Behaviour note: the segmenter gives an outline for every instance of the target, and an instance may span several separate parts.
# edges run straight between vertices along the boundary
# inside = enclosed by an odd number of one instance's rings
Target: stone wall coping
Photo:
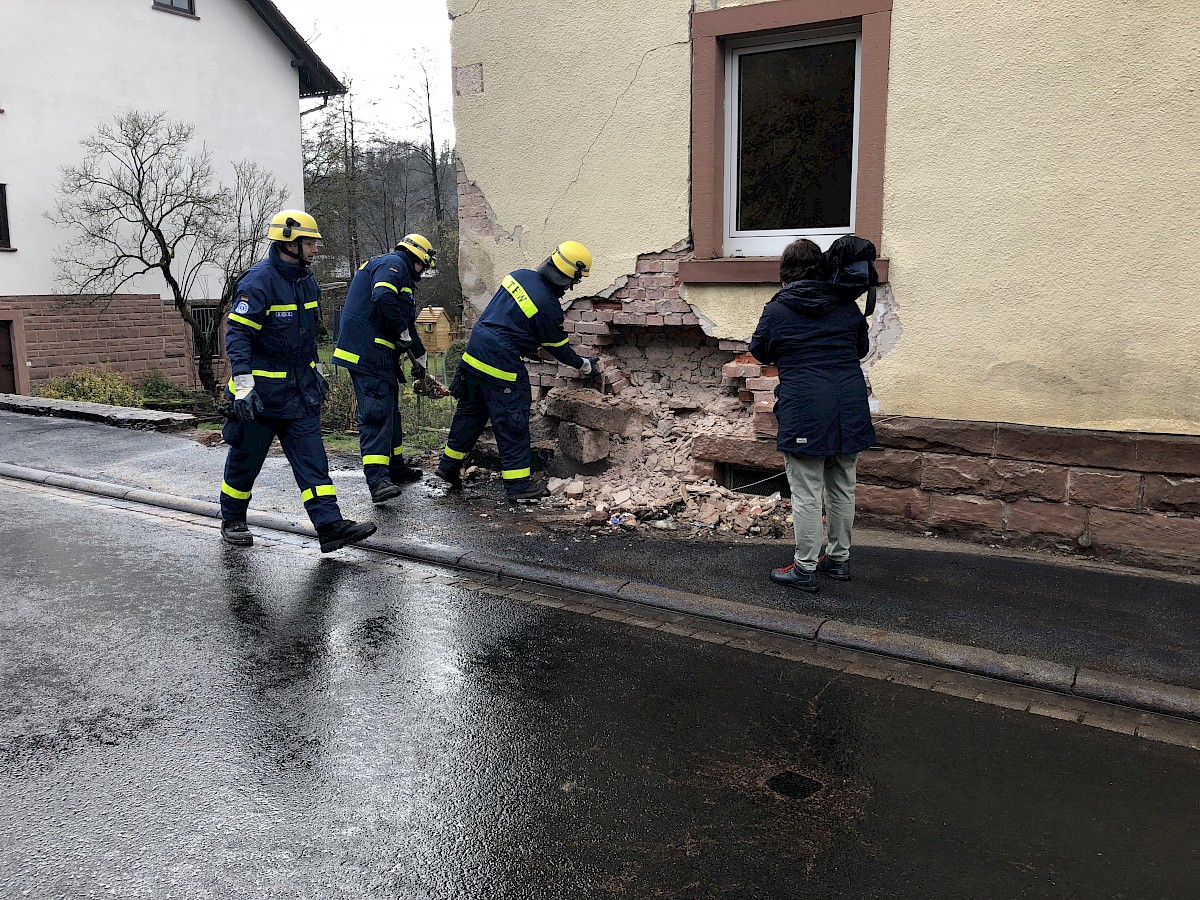
[[[24,414],[70,418],[101,423],[119,427],[156,430],[175,430],[193,426],[198,420],[192,415],[77,401],[70,401],[10,394],[0,394],[0,409]]]

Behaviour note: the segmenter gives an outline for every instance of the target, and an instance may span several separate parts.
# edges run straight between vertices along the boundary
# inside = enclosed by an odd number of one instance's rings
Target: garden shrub
[[[109,405],[142,408],[145,402],[125,373],[114,370],[107,366],[81,368],[67,375],[54,377],[37,389],[37,396],[45,398],[99,403]]]

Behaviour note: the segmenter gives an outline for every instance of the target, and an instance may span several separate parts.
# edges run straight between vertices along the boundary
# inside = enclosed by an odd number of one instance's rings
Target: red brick
[[[1143,502],[1146,509],[1170,512],[1179,512],[1200,515],[1200,478],[1175,478],[1159,475],[1147,475]]]
[[[1004,529],[1004,503],[1000,500],[968,495],[949,496],[932,493],[929,521],[933,524],[986,528],[999,531]]]
[[[778,422],[774,414],[774,402],[769,400],[757,400],[753,408],[753,424],[755,432],[758,436],[771,437],[777,436],[778,431]]]
[[[924,468],[921,485],[926,489],[1007,498],[1034,497],[1052,500],[1065,500],[1067,495],[1067,471],[1064,467],[1019,461],[991,459],[980,457],[925,453]]]
[[[746,342],[730,340],[718,340],[718,349],[722,351],[729,351],[743,353],[747,351],[748,347]]]
[[[1121,512],[1094,508],[1090,513],[1089,535],[1095,547],[1120,547],[1192,560],[1200,559],[1200,520],[1156,514]]]
[[[747,378],[745,385],[747,389],[758,392],[763,391],[769,392],[774,390],[779,382],[778,378],[772,378],[761,376],[757,377]]]
[[[1134,473],[1095,471],[1072,469],[1070,473],[1070,499],[1073,503],[1090,506],[1100,506],[1117,509],[1138,510],[1140,502],[1142,475]]]
[[[858,457],[857,470],[857,478],[883,482],[895,482],[911,485],[920,485],[922,474],[922,457],[919,452],[878,448],[865,451]]]
[[[930,507],[930,495],[918,488],[895,488],[861,483],[856,486],[855,499],[855,508],[863,513],[900,518],[921,522],[927,521]]]
[[[1007,530],[1021,534],[1039,534],[1074,540],[1082,536],[1087,528],[1088,511],[1084,507],[1052,502],[1037,502],[1026,500],[1018,500],[1011,503],[1008,511]]]

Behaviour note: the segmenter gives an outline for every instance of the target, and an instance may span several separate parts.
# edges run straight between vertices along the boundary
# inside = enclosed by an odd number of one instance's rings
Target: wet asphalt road
[[[1200,753],[525,603],[431,581],[437,570],[352,551],[324,557],[288,536],[247,551],[224,548],[213,528],[69,499],[0,481],[0,538],[6,569],[0,638],[0,897],[532,898],[1049,897],[1194,897],[1200,880]]]
[[[644,581],[701,593],[1035,657],[1041,659],[1200,688],[1200,579],[1160,579],[1137,571],[1093,568],[1034,554],[997,555],[971,545],[860,529],[854,554],[855,580],[848,584],[824,583],[818,595],[802,595],[769,582],[769,568],[787,563],[792,548],[784,542],[677,540],[647,529],[630,534],[614,527],[562,533],[524,514],[512,512],[493,485],[459,499],[446,496],[431,474],[424,484],[409,486],[401,499],[381,508],[370,505],[357,460],[346,455],[335,460],[334,478],[345,515],[376,521],[387,534],[407,534],[455,546],[505,553],[549,566]],[[113,482],[215,501],[226,448],[204,446],[180,436],[138,432],[70,420],[41,418],[0,412],[0,461]],[[255,487],[253,506],[303,518],[294,482],[283,456],[271,456]]]

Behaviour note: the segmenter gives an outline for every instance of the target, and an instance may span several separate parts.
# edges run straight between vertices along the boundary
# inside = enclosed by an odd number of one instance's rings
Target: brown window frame
[[[882,226],[886,116],[891,30],[892,0],[774,0],[762,3],[694,13],[692,17],[692,93],[691,212],[694,259],[680,264],[680,278],[685,282],[774,283],[779,278],[777,257],[723,257],[724,229],[725,137],[724,133],[725,69],[728,42],[744,38],[788,33],[812,28],[859,23],[862,36],[858,170],[856,187],[855,232],[873,242],[882,254]],[[887,259],[879,264],[881,278],[887,279]]]

